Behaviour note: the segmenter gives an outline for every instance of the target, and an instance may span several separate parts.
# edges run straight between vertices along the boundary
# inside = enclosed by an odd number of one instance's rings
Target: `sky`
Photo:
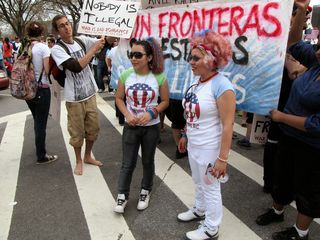
[[[316,5],[317,2],[317,6],[319,4],[320,6],[320,1],[318,0],[311,0],[310,5],[311,6]]]

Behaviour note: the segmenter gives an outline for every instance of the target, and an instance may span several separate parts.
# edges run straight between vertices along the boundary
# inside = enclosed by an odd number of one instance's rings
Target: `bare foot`
[[[76,166],[74,170],[74,174],[80,176],[83,174],[83,166],[82,162],[80,163],[76,163]]]
[[[86,158],[84,159],[84,163],[89,164],[95,165],[101,167],[103,166],[103,163],[100,161],[94,159],[90,157],[91,158]]]

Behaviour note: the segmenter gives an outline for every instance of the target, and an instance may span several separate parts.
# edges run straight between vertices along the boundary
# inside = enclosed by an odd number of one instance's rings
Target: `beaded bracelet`
[[[220,158],[220,156],[216,157],[221,161],[225,163],[229,162],[228,161],[227,159]]]
[[[150,114],[151,118],[152,119],[156,119],[158,116],[158,112],[156,108],[151,108],[153,109],[149,109],[146,111]]]
[[[153,110],[152,109],[148,109],[147,112],[150,114],[151,118],[151,119],[155,119],[155,114]]]
[[[187,138],[187,134],[186,133],[182,133],[181,137],[184,138],[188,139]]]

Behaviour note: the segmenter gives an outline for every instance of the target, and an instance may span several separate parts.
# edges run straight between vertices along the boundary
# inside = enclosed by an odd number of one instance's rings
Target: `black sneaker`
[[[257,217],[256,222],[259,225],[263,226],[268,225],[275,222],[280,222],[284,221],[284,214],[276,214],[275,211],[271,208],[265,213]]]
[[[251,146],[251,144],[247,138],[243,138],[243,139],[237,141],[237,145],[242,146],[240,147],[250,148]]]
[[[42,160],[38,160],[37,163],[38,164],[44,164],[51,163],[57,160],[58,158],[58,156],[56,155],[50,155],[46,154],[46,155]]]
[[[295,227],[290,227],[292,228],[288,228],[285,230],[280,232],[276,232],[272,234],[272,239],[275,240],[309,240],[308,235],[304,236],[305,237],[300,237]]]

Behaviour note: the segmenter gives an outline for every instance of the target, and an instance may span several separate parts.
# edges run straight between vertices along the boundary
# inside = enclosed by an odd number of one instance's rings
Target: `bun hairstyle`
[[[152,58],[149,62],[149,69],[155,74],[159,74],[163,72],[164,70],[164,62],[163,53],[159,43],[153,38],[149,38],[145,40],[138,40],[134,38],[133,37],[130,41],[130,48],[134,45],[139,45],[143,47],[145,52],[147,56],[152,56]]]
[[[192,48],[198,48],[205,56],[205,60],[208,64],[210,68],[217,69],[222,68],[227,65],[232,55],[232,49],[229,41],[219,34],[208,30],[205,30],[195,35],[190,39],[190,43]]]
[[[44,32],[45,31],[45,27],[39,22],[34,21],[32,22],[31,22],[27,25],[26,30],[28,36],[32,38],[36,38],[41,36]]]

